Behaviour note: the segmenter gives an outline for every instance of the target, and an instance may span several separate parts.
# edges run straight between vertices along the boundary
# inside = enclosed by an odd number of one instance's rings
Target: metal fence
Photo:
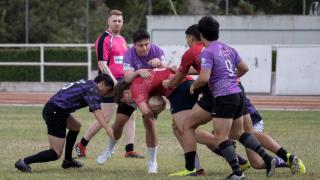
[[[0,66],[22,66],[20,65],[27,66],[40,66],[40,82],[43,83],[44,81],[45,66],[82,66],[87,67],[87,75],[88,79],[91,79],[91,69],[92,65],[91,56],[92,49],[90,48],[94,47],[94,44],[0,44],[0,48],[40,48],[40,57],[39,62],[0,62]],[[66,47],[75,48],[86,48],[87,50],[87,62],[46,62],[45,60],[45,56],[44,52],[45,48],[53,48],[51,47],[62,48]]]

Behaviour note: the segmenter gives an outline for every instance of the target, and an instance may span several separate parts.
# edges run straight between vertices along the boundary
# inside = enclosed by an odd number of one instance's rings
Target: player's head
[[[144,30],[138,30],[133,33],[133,39],[134,47],[136,51],[138,56],[146,56],[148,54],[150,47],[150,36],[148,32]]]
[[[119,103],[131,104],[133,101],[131,94],[130,87],[131,84],[127,83],[123,80],[118,82],[114,89],[114,99],[116,103],[121,104]]]
[[[121,30],[123,25],[123,16],[121,11],[119,10],[111,10],[108,17],[107,21],[108,27],[109,25],[109,30],[113,31],[111,32],[114,33],[120,33]]]
[[[150,98],[149,96],[148,103],[147,101],[149,107],[151,110],[156,116],[165,109],[166,105],[166,103],[165,99],[161,96],[151,96]]]
[[[94,80],[94,82],[96,82],[98,86],[99,92],[100,90],[100,95],[102,96],[111,95],[113,92],[114,83],[112,79],[109,75],[105,74],[101,74],[97,76],[96,76]]]
[[[198,23],[198,29],[201,35],[201,38],[206,40],[209,41],[214,41],[218,39],[219,37],[219,23],[215,19],[210,16],[205,16],[200,19]]]
[[[200,33],[198,29],[197,24],[194,24],[187,28],[185,32],[188,46],[191,47],[194,42],[198,42],[202,40],[201,39]]]

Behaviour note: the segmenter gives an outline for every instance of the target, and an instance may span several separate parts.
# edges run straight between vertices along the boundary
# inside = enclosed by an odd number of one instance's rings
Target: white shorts
[[[254,130],[258,132],[263,132],[264,130],[264,123],[262,119],[261,121],[260,121],[253,126]]]

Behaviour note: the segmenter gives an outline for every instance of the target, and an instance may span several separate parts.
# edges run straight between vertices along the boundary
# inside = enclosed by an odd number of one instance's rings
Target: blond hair
[[[118,10],[114,9],[116,10],[111,10],[109,13],[109,17],[113,15],[123,16],[121,15],[123,15],[122,11]]]

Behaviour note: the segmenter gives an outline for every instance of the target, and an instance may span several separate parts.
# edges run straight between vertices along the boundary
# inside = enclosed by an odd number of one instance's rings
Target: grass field
[[[32,164],[33,172],[28,174],[17,171],[14,167],[14,162],[18,159],[35,153],[48,148],[45,123],[42,119],[41,114],[42,107],[30,107],[0,106],[0,179],[174,179],[166,177],[168,174],[184,167],[184,159],[182,151],[171,131],[171,119],[168,110],[161,114],[158,121],[159,146],[158,153],[158,159],[159,173],[155,175],[151,175],[147,174],[146,159],[126,159],[123,157],[124,151],[124,145],[122,139],[116,149],[114,156],[103,166],[98,165],[95,160],[97,156],[106,145],[106,136],[103,130],[90,142],[88,149],[88,158],[83,161],[86,166],[81,169],[73,169],[65,170],[60,167],[62,160],[49,163],[36,164]],[[272,179],[320,179],[320,157],[319,153],[320,143],[319,137],[320,133],[320,112],[284,111],[260,111],[265,121],[265,131],[272,135],[278,141],[288,150],[300,156],[306,166],[306,174],[298,176],[292,177],[288,169],[278,169]],[[223,159],[209,152],[204,146],[198,146],[201,162],[208,176],[195,178],[200,179],[221,179],[230,173],[229,167]],[[146,148],[144,139],[144,129],[139,115],[137,115],[137,124],[135,144],[136,150],[146,155]],[[80,138],[85,130],[94,119],[92,114],[85,109],[75,113],[75,116],[79,118],[83,125],[79,137]],[[266,179],[264,170],[255,170],[251,169],[246,172],[247,179]],[[243,153],[243,149],[238,145],[237,151]],[[210,129],[210,125],[201,128]],[[186,179],[193,179],[196,177],[190,177]]]

